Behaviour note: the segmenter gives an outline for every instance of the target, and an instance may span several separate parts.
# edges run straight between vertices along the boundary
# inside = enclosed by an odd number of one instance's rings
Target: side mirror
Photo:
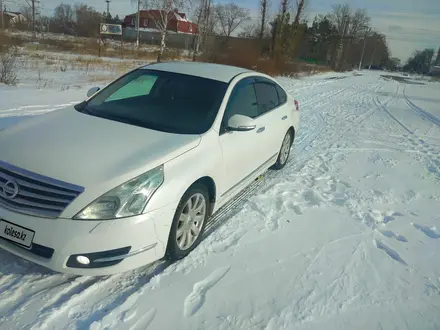
[[[87,97],[91,97],[92,96],[101,89],[98,87],[93,87],[89,89],[87,93]]]
[[[253,130],[257,127],[256,126],[253,119],[249,117],[243,115],[235,114],[228,120],[227,127],[228,131],[249,131]]]

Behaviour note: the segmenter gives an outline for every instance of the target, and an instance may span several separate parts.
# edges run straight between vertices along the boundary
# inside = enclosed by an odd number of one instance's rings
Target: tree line
[[[304,10],[307,3],[303,0],[297,0],[295,10],[289,11],[289,0],[281,0],[280,9],[273,20],[267,20],[267,0],[260,0],[260,22],[245,26],[240,36],[261,40],[262,54],[276,58],[282,57],[297,58],[313,63],[329,65],[336,70],[343,70],[357,68],[378,68],[397,69],[400,64],[399,59],[392,57],[387,43],[386,36],[375,30],[371,27],[371,19],[365,10],[353,8],[348,4],[334,5],[331,12],[315,16],[311,23],[304,18]]]
[[[310,23],[305,17],[307,6],[307,0],[280,0],[279,7],[276,13],[270,13],[269,0],[259,0],[260,13],[258,21],[252,20],[249,9],[240,6],[235,3],[214,3],[210,0],[198,0],[196,7],[191,0],[142,0],[140,9],[157,9],[167,13],[175,10],[184,11],[192,7],[192,20],[198,24],[199,32],[192,45],[193,56],[195,60],[200,52],[217,51],[230,48],[229,40],[234,36],[256,40],[259,48],[260,56],[277,61],[289,61],[300,59],[307,62],[327,65],[336,70],[344,70],[356,68],[386,68],[392,70],[400,68],[400,60],[392,57],[385,36],[371,27],[371,19],[365,10],[354,8],[348,4],[334,5],[330,13],[316,16]],[[85,37],[97,37],[99,29],[99,22],[122,23],[119,18],[96,11],[92,6],[84,3],[72,4],[60,4],[55,8],[53,16],[41,16],[38,24],[41,30]],[[171,15],[161,15],[154,19],[161,36],[159,60],[167,46],[167,26]],[[218,47],[210,47],[207,41],[210,36],[221,36],[225,41]],[[24,7],[22,13],[30,12]]]
[[[416,50],[403,67],[403,71],[413,73],[426,74],[430,73],[431,67],[434,65],[440,66],[440,49],[439,49],[435,58],[434,57],[435,53],[434,49],[427,48],[423,50]]]

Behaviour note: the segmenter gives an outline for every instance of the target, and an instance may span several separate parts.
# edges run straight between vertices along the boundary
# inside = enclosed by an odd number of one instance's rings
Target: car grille
[[[0,205],[8,209],[21,213],[38,216],[55,218],[59,216],[74,199],[84,191],[84,188],[37,174],[11,165],[4,162],[0,161]],[[12,193],[5,194],[5,186],[8,182],[8,187],[13,186],[18,188],[18,193],[11,199]]]

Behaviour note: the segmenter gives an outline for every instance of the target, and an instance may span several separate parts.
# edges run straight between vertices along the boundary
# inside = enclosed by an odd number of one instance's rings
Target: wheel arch
[[[295,138],[295,132],[296,134],[294,126],[290,126],[288,130],[288,132],[291,134],[292,138],[292,142],[290,143],[293,143]]]
[[[201,184],[204,185],[207,189],[210,201],[209,210],[209,215],[211,215],[216,201],[216,185],[214,179],[209,176],[204,176],[195,181],[194,183],[190,185],[187,190],[189,189],[193,186],[197,184]]]

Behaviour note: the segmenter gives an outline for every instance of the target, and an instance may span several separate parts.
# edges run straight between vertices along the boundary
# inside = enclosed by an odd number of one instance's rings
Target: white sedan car
[[[16,255],[58,272],[82,275],[106,275],[130,270],[164,258],[175,260],[185,257],[200,243],[208,218],[269,168],[280,170],[286,165],[299,123],[298,103],[272,77],[237,67],[202,63],[171,62],[148,65],[130,72],[102,89],[90,89],[87,100],[75,106],[31,118],[0,131],[0,247]]]

